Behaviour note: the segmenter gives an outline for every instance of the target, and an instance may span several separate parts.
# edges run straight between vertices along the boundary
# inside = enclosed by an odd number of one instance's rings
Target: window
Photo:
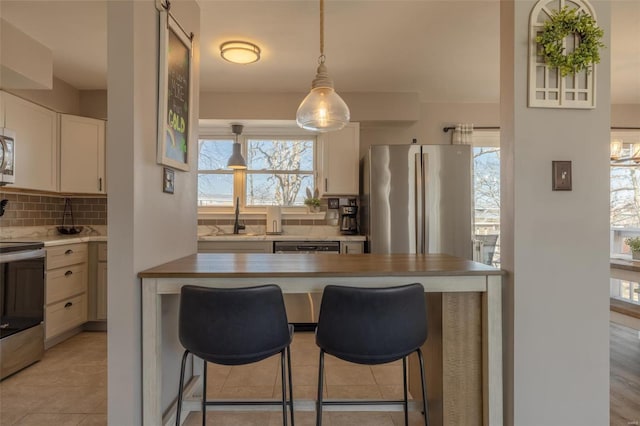
[[[476,260],[499,268],[500,262],[499,238],[500,230],[500,135],[498,131],[475,131],[473,136],[474,182],[474,229],[477,251]]]
[[[303,207],[306,187],[315,189],[316,137],[282,136],[248,136],[238,137],[247,163],[247,171],[235,171],[226,168],[227,161],[231,154],[234,141],[231,137],[203,137],[199,140],[198,163],[198,206],[203,208],[232,207],[238,197],[242,207],[260,207],[268,205],[276,205],[292,207]]]
[[[621,144],[621,151],[611,155],[610,182],[610,209],[611,239],[611,254],[629,253],[629,249],[624,242],[624,238],[631,236],[640,236],[640,161],[638,164],[633,158],[638,156],[636,148],[640,147],[640,131],[619,131],[611,133],[611,140]]]
[[[303,206],[306,188],[314,188],[314,143],[312,139],[247,138],[247,160],[245,204],[249,206],[279,205],[284,206]]]

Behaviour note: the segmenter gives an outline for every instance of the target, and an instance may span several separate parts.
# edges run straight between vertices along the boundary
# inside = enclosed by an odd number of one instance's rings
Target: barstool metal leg
[[[176,421],[176,426],[180,426],[180,421],[182,405],[183,391],[184,375],[185,369],[186,359],[190,351],[185,350],[182,357],[181,368],[180,372],[179,387],[177,406]]]
[[[407,357],[404,357],[402,361],[403,361],[403,386],[404,402],[403,404],[404,410],[405,426],[409,426],[408,419],[408,396],[407,373]]]
[[[424,366],[424,362],[422,352],[420,348],[418,348],[417,351],[418,356],[420,365],[421,378],[422,384],[422,389],[423,409],[425,421],[425,426],[429,426],[428,413],[428,409],[426,393],[426,386]]]
[[[286,389],[286,379],[285,374],[286,376],[285,365],[285,349],[283,349],[280,354],[281,362],[281,380],[282,402],[283,426],[287,426],[287,410]]]
[[[291,357],[291,353],[290,346],[287,346],[286,351],[287,351],[288,369],[288,376],[289,396],[291,416],[291,426],[295,426],[294,417],[294,404],[293,393],[292,376]]]
[[[202,398],[202,426],[206,425],[206,402],[207,380],[207,361],[203,360],[204,363],[203,368],[203,375]]]
[[[318,389],[317,401],[316,406],[316,415],[317,413],[316,422],[316,426],[322,426],[322,406],[323,384],[324,357],[324,350],[320,350],[319,366]]]

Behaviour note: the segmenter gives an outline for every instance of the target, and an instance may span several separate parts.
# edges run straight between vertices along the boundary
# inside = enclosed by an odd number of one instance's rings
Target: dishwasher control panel
[[[311,253],[309,254],[320,253],[333,253],[338,254],[340,251],[340,245],[339,241],[274,241],[274,253],[290,253],[294,254]]]

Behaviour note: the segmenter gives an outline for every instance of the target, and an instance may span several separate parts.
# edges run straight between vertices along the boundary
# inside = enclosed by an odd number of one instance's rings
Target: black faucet
[[[235,219],[233,231],[233,234],[239,234],[239,231],[245,229],[245,225],[239,223],[239,198],[238,196],[236,202],[235,215]]]

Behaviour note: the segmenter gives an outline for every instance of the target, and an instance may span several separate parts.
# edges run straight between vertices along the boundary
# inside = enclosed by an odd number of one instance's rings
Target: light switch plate
[[[559,190],[572,191],[572,178],[571,161],[552,161],[552,188],[554,191]]]
[[[174,193],[175,173],[173,169],[165,167],[163,167],[163,192],[167,193],[172,194]]]

